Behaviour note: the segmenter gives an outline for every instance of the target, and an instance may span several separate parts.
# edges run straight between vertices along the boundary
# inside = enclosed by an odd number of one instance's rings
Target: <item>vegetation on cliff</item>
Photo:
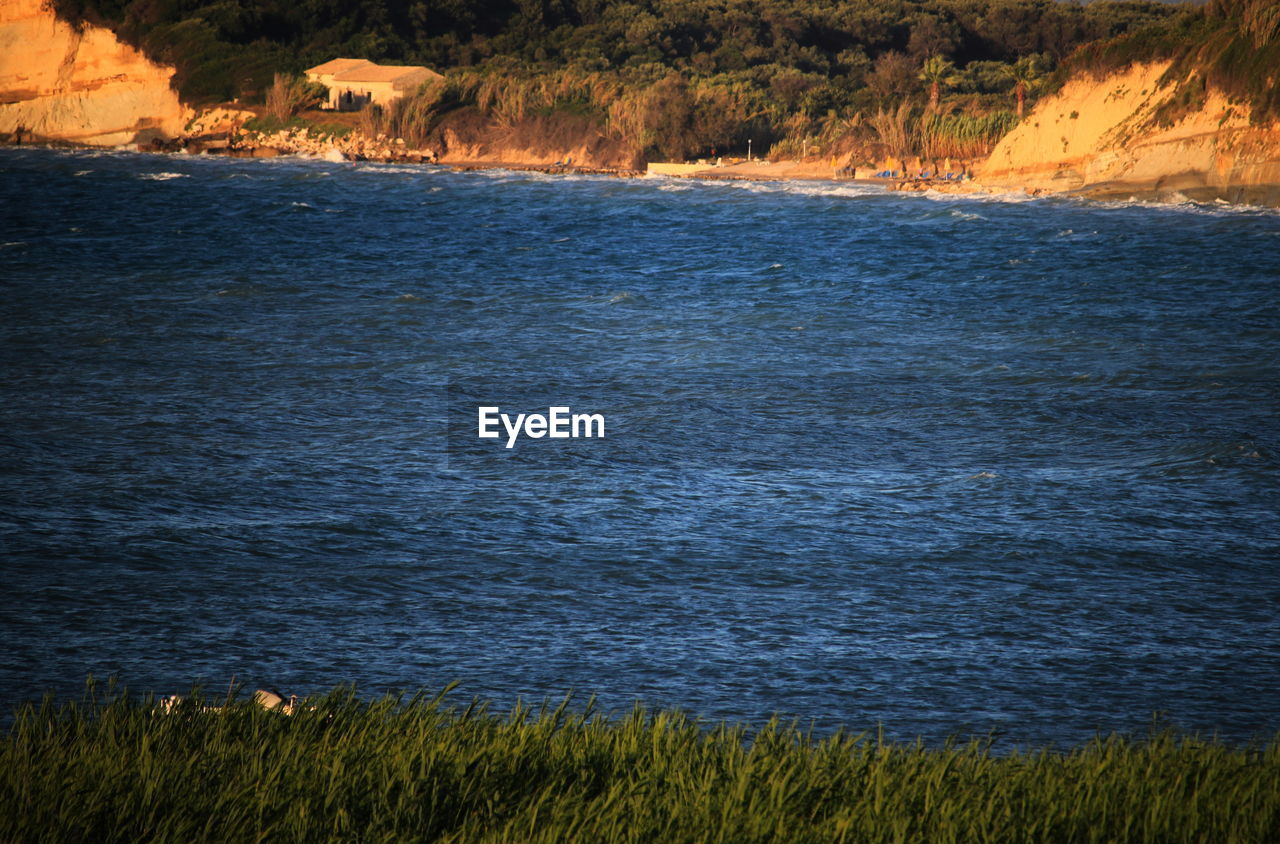
[[[1280,119],[1280,0],[1213,0],[1201,9],[1185,9],[1173,16],[1146,23],[1112,39],[1084,46],[1064,67],[1062,73],[1087,72],[1100,77],[1136,62],[1169,60],[1173,63],[1162,81],[1175,87],[1175,95],[1158,116],[1165,125],[1203,104],[1208,89],[1218,89],[1230,99],[1248,107],[1255,124]]]
[[[449,122],[467,124],[455,111],[472,109],[503,128],[560,112],[553,125],[589,125],[649,159],[745,151],[749,139],[758,151],[838,153],[859,144],[878,143],[883,154],[900,155],[932,149],[983,153],[1013,121],[1006,116],[1034,92],[1034,81],[1082,45],[1172,20],[1179,8],[1156,2],[1103,2],[1086,5],[1048,0],[846,0],[826,5],[807,0],[501,0],[315,0],[306,4],[229,0],[53,0],[63,18],[106,24],[156,58],[178,67],[177,83],[188,102],[264,98],[278,71],[295,72],[339,55],[426,65],[446,71],[447,81],[390,114],[377,127],[423,142]],[[907,145],[894,148],[874,127],[892,124],[906,102]]]
[[[987,743],[897,744],[863,734],[816,737],[776,720],[758,729],[701,724],[678,713],[640,709],[612,718],[563,706],[496,714],[475,703],[460,711],[432,695],[371,701],[340,691],[299,705],[290,716],[244,701],[206,712],[195,698],[168,711],[117,693],[78,705],[26,707],[0,741],[0,840],[22,841],[51,838],[105,842],[159,840],[684,841],[1274,841],[1280,839],[1280,743],[1244,748],[1160,731],[1143,740],[1111,737],[1073,749],[993,753]]]

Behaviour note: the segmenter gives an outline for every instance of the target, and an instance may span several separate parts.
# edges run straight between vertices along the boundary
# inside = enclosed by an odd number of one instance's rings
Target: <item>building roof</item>
[[[327,75],[332,77],[333,81],[355,83],[376,82],[406,85],[441,77],[439,73],[422,66],[399,66],[379,65],[365,59],[337,58],[306,70],[307,75],[323,76]]]
[[[336,58],[306,70],[305,73],[320,75],[335,74],[354,69],[363,65],[372,65],[373,63],[364,59],[342,58]]]
[[[333,74],[335,81],[348,82],[371,82],[410,83],[440,76],[441,75],[423,66],[387,66],[365,63]]]

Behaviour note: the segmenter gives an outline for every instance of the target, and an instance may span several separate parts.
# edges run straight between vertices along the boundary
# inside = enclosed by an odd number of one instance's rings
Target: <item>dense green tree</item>
[[[867,78],[868,87],[883,100],[900,100],[912,95],[917,87],[918,70],[910,58],[901,52],[889,51],[876,58],[872,73]]]
[[[507,88],[542,110],[588,111],[610,132],[620,132],[664,156],[717,149],[791,139],[804,149],[839,126],[862,126],[880,111],[908,122],[925,105],[935,128],[960,104],[975,117],[1005,112],[1012,92],[1020,115],[1045,71],[1098,39],[1131,39],[1123,50],[1089,52],[1087,61],[1113,61],[1107,56],[1150,56],[1190,37],[1180,29],[1219,19],[1253,42],[1271,44],[1280,26],[1280,0],[1216,0],[1207,14],[1160,2],[1072,2],[1068,0],[524,0],[51,0],[64,19],[104,24],[160,60],[177,65],[176,82],[185,98],[195,102],[241,98],[262,101],[277,73],[294,74],[339,55],[430,66],[445,72],[452,84],[447,95],[419,103],[421,115],[467,106],[492,112],[499,98],[478,99],[478,92]],[[1240,51],[1225,51],[1218,77],[1228,80],[1246,75]],[[567,96],[550,91],[564,79],[592,80],[590,92]],[[1280,94],[1249,88],[1245,94],[1280,101]],[[982,128],[976,149],[990,134]],[[997,118],[982,126],[1004,126]]]
[[[1170,18],[1178,9],[1155,2],[1102,2],[1085,5],[1051,0],[835,0],[834,4],[805,0],[299,0],[53,0],[64,18],[109,24],[130,41],[181,65],[231,63],[248,51],[271,51],[283,66],[253,70],[253,87],[264,90],[276,69],[290,73],[340,54],[447,67],[477,65],[502,54],[546,66],[579,63],[607,69],[655,62],[693,76],[712,76],[769,64],[861,83],[878,59],[894,51],[906,55],[917,70],[929,56],[943,56],[962,68],[974,61],[1011,61],[1036,51],[1060,60],[1077,45]],[[224,70],[186,68],[182,80],[232,74]],[[237,86],[230,77],[220,85],[205,84],[201,96]],[[881,79],[881,88],[901,89],[900,79]],[[1253,16],[1264,29],[1271,18],[1260,12]],[[901,75],[901,62],[888,68]]]

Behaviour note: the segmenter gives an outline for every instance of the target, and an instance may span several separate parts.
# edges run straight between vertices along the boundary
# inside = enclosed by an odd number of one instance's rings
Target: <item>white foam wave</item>
[[[77,158],[92,159],[117,156],[118,151],[114,149],[96,149],[92,150],[75,150],[68,153]]]
[[[1273,207],[1232,203],[1219,199],[1209,202],[1199,202],[1183,197],[1178,200],[1178,194],[1169,199],[1148,199],[1132,196],[1126,200],[1081,200],[1097,206],[1116,208],[1171,211],[1220,218],[1247,216],[1280,217],[1280,207]]]
[[[149,173],[139,174],[138,178],[146,180],[157,181],[165,181],[184,178],[189,178],[189,175],[175,172],[161,172],[159,173]]]
[[[818,197],[857,198],[872,196],[882,196],[890,194],[886,187],[861,183],[847,184],[836,182],[808,181],[782,181],[709,180],[702,183],[759,194],[783,194]]]
[[[586,173],[549,173],[538,170],[517,170],[485,167],[487,168],[465,171],[461,175],[485,178],[498,183],[545,182],[572,182],[576,183],[589,182],[603,183],[616,181],[616,177],[608,174]],[[432,166],[429,172],[455,172],[450,168],[443,166]]]
[[[293,208],[304,209],[314,211],[319,211],[325,213],[343,213],[342,209],[328,208],[315,206],[303,201],[292,201],[288,204]]]
[[[418,175],[428,172],[423,165],[399,165],[372,163],[362,163],[355,168],[360,172],[368,173],[387,174],[395,173],[400,174],[414,174]]]
[[[513,170],[496,168],[494,169],[484,169],[466,172],[472,175],[477,175],[501,183],[516,181],[535,181],[544,182],[559,178],[550,174],[535,170]]]
[[[988,193],[984,192],[958,193],[931,189],[919,192],[904,192],[904,195],[914,195],[926,199],[936,201],[993,203],[1006,204],[1018,204],[1046,200],[1049,196],[1032,196],[1024,192],[1012,191],[1007,191]]]

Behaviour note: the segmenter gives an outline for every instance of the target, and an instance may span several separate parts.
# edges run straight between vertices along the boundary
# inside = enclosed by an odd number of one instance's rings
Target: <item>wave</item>
[[[966,211],[959,208],[945,207],[927,211],[920,216],[906,221],[909,225],[951,220],[966,222],[980,221],[987,222],[989,218],[973,211]]]
[[[876,492],[883,494],[897,494],[923,492],[949,486],[969,485],[973,482],[980,482],[996,480],[1001,476],[997,473],[986,469],[971,473],[927,478],[890,487],[876,489]]]
[[[1163,473],[1183,473],[1190,471],[1242,466],[1259,468],[1274,466],[1274,461],[1267,451],[1253,440],[1243,439],[1239,440],[1206,440],[1194,442],[1184,442],[1140,457],[1134,465]]]
[[[377,162],[361,162],[354,167],[357,172],[380,174],[407,174],[420,175],[444,171],[435,165],[421,164],[416,165],[408,164],[385,164]]]
[[[1259,217],[1270,218],[1280,217],[1280,207],[1273,207],[1232,203],[1219,199],[1208,202],[1189,199],[1184,195],[1175,193],[1170,199],[1142,198],[1134,195],[1125,200],[1104,199],[1068,198],[1073,201],[1096,208],[1107,209],[1159,210],[1221,218]]]
[[[855,199],[876,196],[888,196],[892,194],[885,186],[857,183],[849,184],[836,182],[808,181],[765,181],[743,180],[708,180],[699,182],[704,185],[743,191],[758,194],[783,194],[818,197],[850,198]]]
[[[288,207],[296,209],[314,211],[325,213],[345,213],[342,209],[319,207],[306,202],[295,201],[291,201]]]

